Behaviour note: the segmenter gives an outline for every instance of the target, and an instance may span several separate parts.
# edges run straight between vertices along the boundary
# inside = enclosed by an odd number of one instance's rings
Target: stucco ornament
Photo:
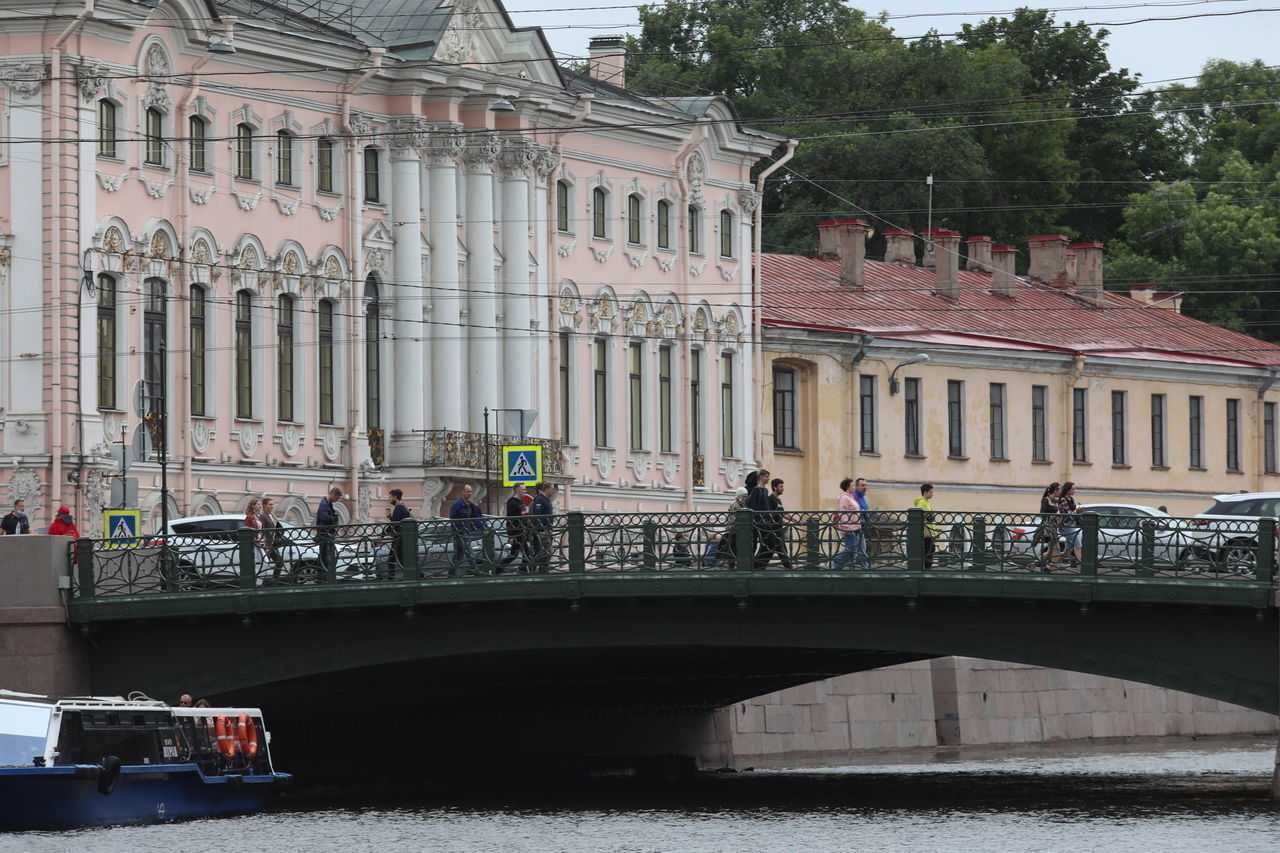
[[[465,138],[450,127],[443,130],[437,130],[429,134],[422,149],[429,165],[436,166],[452,165],[465,146]]]
[[[513,178],[528,177],[533,169],[541,148],[525,136],[505,137],[499,163],[504,178]]]
[[[637,482],[642,482],[648,471],[652,461],[650,456],[646,454],[635,454],[628,457],[628,465],[634,475]]]
[[[297,253],[291,251],[286,254],[281,267],[281,271],[286,275],[291,276],[298,276],[302,274],[302,265]]]
[[[336,281],[343,278],[341,266],[336,257],[330,255],[325,259],[323,267],[323,277],[331,281]]]
[[[463,160],[467,171],[472,172],[486,173],[492,170],[502,150],[502,140],[496,133],[487,133],[469,134],[465,137],[466,145],[463,155]]]
[[[703,188],[705,181],[705,163],[700,152],[694,151],[686,161],[686,175],[689,188],[689,202],[695,205],[701,205],[704,201]]]
[[[10,504],[18,500],[22,500],[32,505],[28,509],[29,516],[39,503],[41,483],[38,473],[33,469],[20,467],[15,470],[9,483]]]
[[[673,482],[680,467],[677,456],[673,454],[667,454],[662,456],[660,464],[660,468],[664,482],[669,485]]]
[[[109,502],[110,498],[110,485],[104,472],[98,469],[92,469],[86,472],[84,487],[87,514],[87,518],[99,518]]]
[[[614,451],[606,449],[599,449],[593,457],[592,461],[596,468],[597,472],[602,480],[607,480],[612,472],[616,461],[616,456]]]
[[[561,326],[576,328],[581,321],[581,300],[570,288],[566,288],[561,291],[558,305],[559,309]]]
[[[418,150],[426,145],[429,137],[430,125],[424,119],[413,117],[402,117],[392,120],[387,127],[386,143],[391,150],[392,156],[397,159],[416,158]]]
[[[94,62],[90,64],[82,64],[77,70],[77,84],[82,99],[87,102],[93,102],[106,87],[106,70],[100,62]]]
[[[241,424],[238,437],[243,456],[247,458],[253,456],[256,452],[259,442],[259,437],[257,429],[252,424]]]
[[[191,259],[193,263],[203,265],[212,265],[212,254],[208,243],[203,239],[198,239],[193,246],[191,254]]]
[[[191,432],[191,439],[193,448],[197,454],[202,454],[208,450],[213,434],[213,422],[206,419],[196,419],[192,421]]]
[[[169,259],[172,255],[172,247],[170,239],[166,233],[158,230],[153,235],[148,250],[147,257],[154,259]]]
[[[117,443],[122,439],[122,435],[124,424],[124,417],[121,413],[113,412],[108,412],[103,415],[102,425],[104,442],[111,444]]]
[[[280,444],[283,451],[287,456],[292,457],[296,455],[300,448],[304,437],[301,429],[296,424],[285,424],[282,428],[279,435]]]
[[[322,432],[321,439],[321,444],[325,457],[331,462],[337,461],[340,450],[340,440],[338,431],[335,429],[327,429]]]
[[[113,226],[107,229],[103,237],[102,244],[103,249],[110,253],[119,254],[125,252],[125,239],[123,234],[118,227]]]
[[[193,203],[197,205],[203,205],[208,203],[212,196],[216,191],[216,186],[211,186],[202,190],[193,187],[189,187],[189,195]]]
[[[0,80],[9,90],[12,96],[17,99],[31,99],[37,97],[41,91],[45,75],[43,65],[38,65],[28,62],[24,62],[0,74]]]
[[[551,146],[539,145],[534,166],[540,180],[544,181],[559,168],[561,159],[559,153]]]
[[[485,28],[477,7],[477,0],[462,0],[455,4],[452,18],[434,54],[433,59],[444,63],[463,63],[475,54],[477,34]]]
[[[753,213],[761,201],[761,194],[748,187],[740,190],[737,196],[738,204],[745,214],[749,215]]]
[[[356,136],[367,136],[373,133],[373,125],[369,117],[365,114],[356,112],[351,115],[349,122],[352,132]]]
[[[253,246],[246,246],[241,253],[238,265],[240,269],[249,270],[255,270],[259,268],[260,264],[258,254],[256,250]]]
[[[356,517],[355,521],[358,523],[368,523],[371,519],[373,504],[372,491],[366,480],[362,479],[358,487],[356,499]]]
[[[152,79],[165,77],[171,73],[171,66],[165,50],[158,44],[152,44],[148,50],[146,57],[146,75]]]
[[[740,330],[740,324],[736,314],[731,311],[724,316],[722,324],[722,331],[725,336],[733,337],[739,334]]]

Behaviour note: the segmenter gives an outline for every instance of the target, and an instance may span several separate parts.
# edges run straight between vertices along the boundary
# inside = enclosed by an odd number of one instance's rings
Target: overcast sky
[[[1083,21],[1110,29],[1108,54],[1113,67],[1125,67],[1141,75],[1145,84],[1196,76],[1206,60],[1217,57],[1242,62],[1260,58],[1268,64],[1280,64],[1280,3],[1267,0],[1091,0],[1075,3],[1060,1],[1051,6],[1059,23]],[[553,50],[565,58],[585,56],[588,40],[594,35],[610,33],[638,34],[636,6],[623,6],[625,0],[509,0],[507,7],[517,26],[543,26]],[[958,31],[961,25],[1010,14],[1017,4],[1001,5],[1001,0],[904,0],[892,3],[879,0],[874,3],[849,3],[870,12],[889,9],[889,24],[900,36],[920,36],[932,29],[944,34]],[[1185,18],[1181,20],[1147,21],[1126,25],[1122,22],[1151,18]],[[541,8],[565,11],[527,11]]]

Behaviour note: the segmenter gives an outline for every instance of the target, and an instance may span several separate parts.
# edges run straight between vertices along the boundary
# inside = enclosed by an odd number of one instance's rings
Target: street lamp
[[[900,389],[900,385],[897,376],[898,371],[903,367],[929,361],[929,355],[921,353],[909,358],[899,363],[891,373],[889,380],[889,391],[891,395],[896,395]]]

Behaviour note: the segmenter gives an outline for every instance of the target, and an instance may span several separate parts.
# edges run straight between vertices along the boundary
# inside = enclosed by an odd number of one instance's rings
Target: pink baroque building
[[[247,0],[105,0],[49,4],[11,0],[0,13],[0,461],[10,498],[23,498],[37,526],[65,502],[92,532],[121,472],[112,448],[130,443],[142,420],[134,411],[135,387],[166,403],[170,516],[242,512],[252,496],[274,495],[286,520],[307,524],[321,495],[333,485],[345,491],[344,519],[380,519],[386,490],[400,486],[421,515],[435,514],[465,481],[484,494],[486,424],[499,444],[520,430],[518,412],[537,412],[526,442],[543,445],[547,478],[567,485],[561,508],[655,510],[722,507],[754,458],[752,231],[759,197],[749,171],[783,140],[742,126],[721,97],[647,99],[625,90],[621,38],[595,38],[587,75],[558,66],[538,29],[514,29],[499,4],[485,0],[323,3]],[[162,494],[155,456],[131,466],[141,508],[156,520]]]

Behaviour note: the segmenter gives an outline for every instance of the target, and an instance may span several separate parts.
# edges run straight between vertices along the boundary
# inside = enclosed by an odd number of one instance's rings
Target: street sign
[[[104,535],[108,547],[130,547],[138,543],[141,531],[141,510],[122,510],[103,510],[103,523]]]
[[[147,413],[147,404],[146,385],[145,381],[140,379],[134,385],[132,398],[133,402],[133,407],[136,417],[143,418]]]
[[[498,410],[503,420],[503,434],[508,435],[515,435],[522,439],[526,438],[538,414],[538,410],[522,409],[505,409]]]
[[[133,461],[133,452],[130,446],[123,444],[112,444],[109,449],[112,460],[123,472],[127,472]]]
[[[147,424],[143,423],[135,427],[132,442],[133,457],[139,461],[146,461],[151,455],[154,448],[149,429]]]
[[[138,502],[138,482],[136,478],[128,477],[115,477],[111,481],[110,503],[117,507],[136,506]]]
[[[543,467],[542,450],[541,446],[502,446],[503,472],[503,485],[512,486],[518,484],[535,485],[542,480]]]

